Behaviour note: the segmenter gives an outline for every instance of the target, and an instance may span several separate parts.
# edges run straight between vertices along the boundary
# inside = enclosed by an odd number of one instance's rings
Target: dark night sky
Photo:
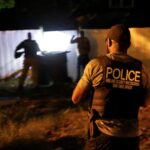
[[[16,5],[14,9],[9,9],[1,10],[0,15],[0,30],[15,29],[28,29],[39,28],[39,26],[43,26],[46,30],[65,29],[74,29],[81,25],[85,28],[104,28],[110,26],[114,23],[123,22],[123,21],[131,26],[150,26],[149,16],[150,18],[149,9],[147,3],[138,3],[142,1],[138,0],[136,1],[134,9],[108,9],[108,5],[107,0],[103,1],[97,0],[16,0]],[[141,2],[146,2],[145,0]]]

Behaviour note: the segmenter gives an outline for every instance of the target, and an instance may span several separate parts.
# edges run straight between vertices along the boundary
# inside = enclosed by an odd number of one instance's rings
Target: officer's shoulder
[[[128,54],[130,60],[131,59],[132,61],[136,61],[137,63],[141,63],[143,62],[139,59],[129,55]]]
[[[36,40],[29,40],[32,42],[36,43]]]
[[[28,42],[28,39],[26,39],[21,42],[21,43],[25,43]]]
[[[105,56],[99,56],[101,57],[96,57],[91,60],[90,60],[89,64],[96,65],[101,64],[103,59],[105,59]]]

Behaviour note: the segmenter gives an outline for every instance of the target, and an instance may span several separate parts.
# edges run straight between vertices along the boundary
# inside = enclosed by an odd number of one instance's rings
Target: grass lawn
[[[83,150],[84,145],[87,134],[87,114],[88,102],[84,102],[80,105],[74,106],[71,101],[71,96],[74,86],[67,84],[60,88],[56,87],[49,87],[41,88],[35,91],[29,87],[25,89],[23,93],[17,93],[16,90],[15,81],[11,81],[11,84],[7,82],[1,82],[0,85],[0,150],[34,150],[32,149],[39,150]],[[141,150],[150,150],[150,118],[149,116],[150,112],[150,108],[145,108],[140,110],[140,116],[139,114],[140,122],[140,126],[142,133],[140,144]]]

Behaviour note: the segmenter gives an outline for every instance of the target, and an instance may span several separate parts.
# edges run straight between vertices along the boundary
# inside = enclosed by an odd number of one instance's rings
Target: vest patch
[[[134,87],[140,86],[141,75],[141,71],[137,70],[127,69],[123,68],[111,67],[107,66],[106,69],[106,83],[107,83],[111,84],[113,88],[129,89],[130,90]]]

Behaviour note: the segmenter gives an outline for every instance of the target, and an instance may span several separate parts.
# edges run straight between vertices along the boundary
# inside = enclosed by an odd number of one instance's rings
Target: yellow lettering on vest
[[[134,81],[135,79],[135,72],[136,71],[132,70],[128,72],[128,77],[130,81]],[[132,79],[131,76],[131,75],[133,75]]]
[[[110,79],[110,81],[112,78],[112,81],[118,80],[125,81],[135,82],[139,83],[140,81],[141,76],[141,72],[140,71],[130,70],[126,69],[125,71],[122,67],[121,69],[119,68],[115,68],[107,67],[106,72],[106,79]],[[110,82],[112,83],[111,81]]]
[[[128,75],[129,77],[129,72],[130,71],[126,70],[126,82],[129,78]]]
[[[121,80],[126,80],[124,76],[123,78],[123,69],[121,69]]]
[[[120,77],[120,70],[117,68],[116,67],[113,71],[113,78],[115,79],[119,79]]]
[[[112,74],[112,68],[111,67],[107,67],[106,76],[107,79],[108,77],[109,76],[107,75]]]
[[[141,72],[140,71],[136,71],[135,74],[135,82],[140,82]]]

